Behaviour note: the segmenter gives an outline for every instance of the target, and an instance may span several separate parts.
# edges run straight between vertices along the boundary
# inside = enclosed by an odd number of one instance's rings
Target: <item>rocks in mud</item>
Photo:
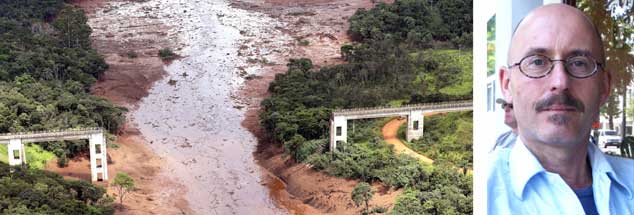
[[[192,143],[186,142],[184,144],[180,144],[179,147],[182,148],[191,148],[194,147],[190,144]],[[195,164],[195,160],[194,158],[194,162]]]
[[[184,161],[180,162],[185,165],[189,165],[197,163],[197,160],[194,158]]]
[[[303,18],[298,19],[295,24],[298,25],[309,24],[310,22],[311,21],[307,19],[302,17]]]
[[[333,34],[327,33],[320,33],[318,34],[320,38],[321,39],[325,37],[328,38],[332,40],[337,40],[337,39]]]
[[[316,13],[312,11],[298,11],[294,12],[290,12],[285,15],[292,16],[312,16],[316,15]]]
[[[245,80],[261,79],[263,77],[253,74],[249,74],[251,75],[247,75],[245,78]]]

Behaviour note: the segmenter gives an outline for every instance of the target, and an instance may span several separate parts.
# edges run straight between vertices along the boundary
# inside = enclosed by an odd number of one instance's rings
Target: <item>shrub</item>
[[[176,58],[176,54],[169,48],[164,48],[159,50],[159,57],[163,60],[171,60],[175,58]]]
[[[372,198],[374,193],[371,186],[367,183],[365,182],[361,182],[356,185],[351,194],[351,197],[355,203],[356,206],[358,207],[362,205],[364,202],[364,208],[363,213],[367,213],[369,210],[369,202]]]

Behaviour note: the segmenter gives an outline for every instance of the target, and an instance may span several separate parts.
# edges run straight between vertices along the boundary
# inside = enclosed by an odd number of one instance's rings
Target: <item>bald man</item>
[[[589,137],[593,120],[598,118],[599,109],[606,101],[610,93],[611,79],[610,72],[605,70],[605,56],[600,36],[590,20],[578,9],[562,4],[550,4],[531,11],[519,24],[512,39],[508,55],[508,66],[501,68],[499,76],[505,100],[513,104],[513,110],[517,123],[518,138],[514,146],[492,152],[488,177],[488,214],[634,214],[634,160],[604,155],[594,144],[589,144]]]

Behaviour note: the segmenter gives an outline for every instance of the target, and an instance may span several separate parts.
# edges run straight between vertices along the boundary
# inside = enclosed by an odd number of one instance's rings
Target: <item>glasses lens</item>
[[[594,72],[596,65],[593,60],[586,56],[577,56],[569,58],[566,62],[566,68],[569,73],[573,76],[578,77],[585,77],[592,74]]]
[[[538,77],[543,75],[549,71],[551,67],[552,63],[550,59],[544,56],[540,55],[534,55],[526,57],[520,62],[520,68],[523,73],[530,77]]]

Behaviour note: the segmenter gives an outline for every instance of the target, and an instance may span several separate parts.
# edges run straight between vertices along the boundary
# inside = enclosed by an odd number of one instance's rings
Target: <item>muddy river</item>
[[[130,116],[130,120],[141,132],[154,152],[166,160],[168,165],[160,177],[169,177],[187,187],[187,199],[191,208],[201,214],[285,214],[286,210],[282,209],[272,200],[269,187],[274,187],[263,169],[255,163],[253,155],[257,142],[256,138],[240,125],[244,115],[244,107],[237,93],[247,75],[257,75],[261,64],[274,64],[279,53],[287,52],[285,44],[292,39],[279,30],[283,24],[263,14],[230,7],[228,2],[223,0],[203,1],[185,1],[153,0],[139,3],[114,2],[111,11],[102,11],[103,15],[111,16],[136,14],[152,18],[169,27],[167,35],[174,44],[170,45],[180,57],[164,67],[168,74],[152,86],[147,97],[143,98]]]

